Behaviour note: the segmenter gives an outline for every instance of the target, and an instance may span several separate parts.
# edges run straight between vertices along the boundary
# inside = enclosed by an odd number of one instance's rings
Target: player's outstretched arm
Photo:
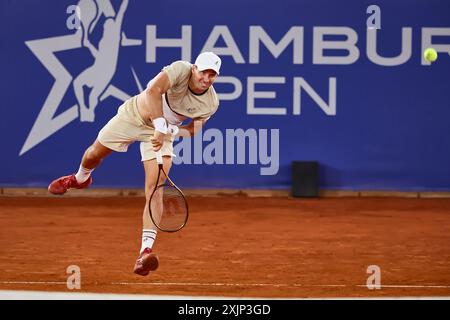
[[[142,96],[141,101],[146,112],[149,116],[152,121],[159,118],[163,118],[162,95],[168,91],[170,87],[170,83],[167,73],[162,71],[153,79],[149,83],[145,91],[141,94]]]
[[[150,81],[145,91],[143,91],[138,99],[145,114],[145,118],[150,118],[155,128],[155,134],[151,140],[153,147],[153,151],[159,151],[163,144],[165,134],[167,134],[167,122],[163,116],[162,95],[168,91],[170,87],[170,81],[166,72],[162,71],[154,78]]]

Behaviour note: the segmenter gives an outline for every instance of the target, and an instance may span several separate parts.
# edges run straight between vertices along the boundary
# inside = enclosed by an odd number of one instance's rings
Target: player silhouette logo
[[[20,151],[19,156],[24,154],[63,128],[76,119],[85,122],[93,122],[95,118],[95,109],[109,96],[125,102],[131,95],[115,85],[113,77],[116,73],[119,61],[119,51],[123,47],[129,47],[142,46],[143,42],[141,39],[129,38],[123,30],[123,18],[128,6],[128,0],[117,0],[117,7],[111,5],[111,0],[79,0],[76,11],[79,27],[74,33],[65,35],[47,37],[25,41],[26,45],[55,80],[27,137]],[[73,75],[67,67],[58,57],[55,53],[82,49],[93,56],[93,63],[80,73]],[[73,91],[75,96],[72,106],[63,101],[68,91]],[[139,91],[142,91],[142,85],[133,67],[129,66]],[[93,38],[98,36],[100,40],[96,46]]]
[[[82,33],[82,46],[88,49],[94,58],[94,63],[82,72],[74,79],[73,83],[75,95],[78,102],[80,121],[85,122],[93,122],[95,119],[95,110],[99,102],[101,96],[108,88],[116,70],[121,42],[121,33],[123,18],[128,5],[128,0],[123,0],[116,14],[110,0],[80,0],[78,4],[80,11],[80,17],[81,27],[79,31]],[[97,48],[92,44],[89,38],[103,14],[105,18],[103,24],[103,33]],[[90,88],[89,96],[85,97],[84,87]]]

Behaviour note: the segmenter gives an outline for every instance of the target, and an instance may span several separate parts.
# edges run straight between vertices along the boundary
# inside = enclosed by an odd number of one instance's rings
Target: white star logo
[[[80,116],[80,111],[83,112],[79,103],[68,108],[55,117],[55,115],[67,91],[72,83],[74,78],[56,56],[55,53],[68,50],[78,49],[83,47],[87,47],[91,43],[86,43],[82,35],[82,31],[80,29],[75,33],[70,35],[39,39],[24,42],[53,77],[55,81],[27,138],[19,154],[22,155]],[[94,89],[101,87],[95,100],[90,98],[94,103],[90,101],[90,107],[91,117],[80,121],[93,121],[93,110],[98,102],[102,101],[108,97],[112,96],[122,101],[128,100],[130,95],[111,84],[110,81],[115,72],[116,64],[112,66],[113,70],[103,70],[104,66],[100,63],[99,64],[103,72],[99,72],[98,68],[89,74],[90,69],[95,69],[96,63],[83,72],[74,80],[86,80],[80,84],[92,87],[91,96]],[[97,62],[101,60],[108,62],[111,60],[111,55],[105,54],[106,50],[101,51],[103,39],[105,48],[109,48],[112,41],[118,41],[117,46],[137,46],[142,45],[142,41],[137,39],[128,39],[122,31],[121,35],[119,30],[111,28],[112,31],[119,32],[114,39],[114,34],[107,34],[108,30],[105,23],[104,37],[100,42],[97,50],[94,46],[89,47]],[[142,87],[132,67],[131,69],[139,90],[142,91]],[[114,19],[110,18],[110,24],[117,22],[118,18]],[[110,71],[110,77],[103,75],[109,73],[106,71]],[[88,77],[81,79],[83,74]],[[122,16],[126,8],[125,4]]]

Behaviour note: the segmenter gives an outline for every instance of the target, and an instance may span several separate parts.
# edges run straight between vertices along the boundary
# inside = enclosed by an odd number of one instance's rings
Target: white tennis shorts
[[[150,139],[154,136],[154,128],[152,124],[147,124],[140,115],[137,108],[137,96],[134,96],[123,103],[118,109],[117,113],[100,131],[97,138],[100,143],[110,149],[119,152],[126,152],[129,145],[136,141],[140,141],[141,161],[151,160],[156,158],[156,154],[153,150]],[[167,134],[161,151],[163,156],[174,156],[173,151],[173,137]]]

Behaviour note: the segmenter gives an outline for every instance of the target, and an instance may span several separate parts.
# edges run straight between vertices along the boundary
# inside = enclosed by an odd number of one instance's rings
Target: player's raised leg
[[[114,151],[104,146],[97,140],[85,151],[78,172],[74,174],[66,176],[61,177],[53,181],[48,187],[48,189],[52,194],[61,195],[67,192],[67,190],[74,188],[75,189],[79,189],[88,188],[92,183],[92,179],[91,174],[94,169],[100,164],[103,159]]]
[[[157,229],[150,218],[148,205],[150,197],[154,189],[159,170],[156,159],[144,161],[143,162],[145,173],[145,184],[146,204],[143,213],[143,229],[140,253],[135,265],[134,270],[135,273],[143,276],[148,275],[149,272],[156,270],[159,264],[158,257],[152,250],[153,245],[157,234]],[[163,168],[168,175],[172,164],[172,160],[170,156],[163,156]],[[165,176],[161,175],[159,179],[158,185],[164,183]]]

